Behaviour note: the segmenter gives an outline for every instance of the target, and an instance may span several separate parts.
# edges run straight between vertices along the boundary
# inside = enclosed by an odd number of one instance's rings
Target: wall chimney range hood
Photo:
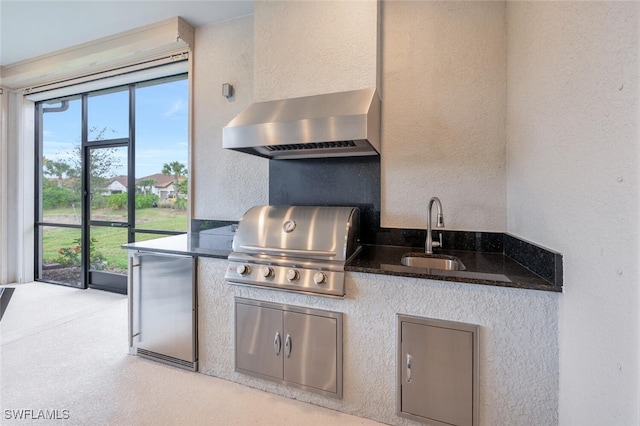
[[[351,91],[255,103],[251,105],[237,116],[223,128],[223,148],[230,149],[272,159],[296,159],[380,155],[380,100],[376,90],[371,88]]]

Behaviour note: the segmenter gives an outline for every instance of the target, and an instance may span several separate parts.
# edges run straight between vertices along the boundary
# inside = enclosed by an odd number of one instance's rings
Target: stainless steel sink
[[[411,253],[403,255],[401,259],[401,264],[405,266],[421,268],[446,270],[450,271],[465,270],[466,268],[460,259],[452,256],[435,254]]]

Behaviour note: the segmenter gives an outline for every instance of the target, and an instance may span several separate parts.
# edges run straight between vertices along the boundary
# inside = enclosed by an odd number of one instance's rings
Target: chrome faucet
[[[425,245],[425,254],[433,254],[433,247],[442,247],[442,234],[440,234],[440,242],[434,242],[432,238],[432,227],[431,216],[432,208],[435,201],[437,209],[437,215],[436,228],[444,228],[444,222],[442,210],[442,205],[438,197],[432,197],[429,202],[428,207],[427,229],[427,233]]]

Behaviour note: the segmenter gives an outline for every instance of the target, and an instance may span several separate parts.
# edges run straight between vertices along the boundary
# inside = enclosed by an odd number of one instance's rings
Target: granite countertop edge
[[[502,254],[475,252],[447,251],[442,252],[460,257],[469,270],[465,271],[444,271],[436,273],[426,270],[422,271],[400,265],[399,260],[403,253],[416,251],[416,248],[378,245],[364,245],[361,253],[345,265],[345,272],[353,272],[462,283],[554,292],[562,292],[562,287],[553,285]],[[231,252],[232,234],[214,234],[186,233],[178,235],[122,245],[124,249],[168,254],[221,259],[226,259]],[[481,262],[476,262],[477,257]]]
[[[437,250],[435,254],[444,254],[458,257],[467,266],[467,270],[461,271],[439,271],[402,266],[400,260],[403,254],[420,252],[415,247],[374,245],[364,245],[362,252],[345,266],[345,271],[423,279],[514,288],[552,292],[562,292],[562,287],[549,282],[529,270],[504,254],[498,253],[464,251],[460,250]]]
[[[455,276],[447,276],[435,274],[423,273],[407,271],[393,271],[375,268],[370,268],[358,266],[345,266],[345,272],[354,272],[402,277],[407,278],[429,279],[429,280],[453,282],[458,283],[484,285],[531,290],[554,292],[562,292],[562,289],[549,284],[538,284],[516,281],[511,282],[479,278],[471,278]]]
[[[200,245],[201,239],[199,233],[185,233],[179,235],[164,237],[146,241],[125,244],[121,246],[124,249],[176,255],[183,255],[195,257],[204,257],[226,259],[231,252],[231,237],[212,238],[211,244],[204,246]]]

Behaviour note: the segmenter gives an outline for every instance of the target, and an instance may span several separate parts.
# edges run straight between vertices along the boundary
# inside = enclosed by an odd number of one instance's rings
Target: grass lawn
[[[127,228],[115,228],[91,226],[90,235],[95,245],[93,249],[95,254],[100,254],[102,259],[107,262],[107,270],[114,272],[126,272],[128,266],[127,251],[119,247],[127,242]],[[136,228],[142,229],[175,231],[186,232],[188,228],[187,215],[186,211],[163,208],[136,209]],[[72,248],[79,245],[77,241],[81,237],[80,229],[49,227],[44,227],[42,239],[43,263],[55,263],[60,255],[58,251],[64,248]],[[107,220],[122,221],[126,215],[126,212],[107,209],[101,209],[92,211],[92,220]],[[46,211],[44,217],[63,217],[74,214],[72,209],[52,209]],[[136,241],[143,241],[164,236],[163,235],[153,234],[141,234],[136,234]]]

